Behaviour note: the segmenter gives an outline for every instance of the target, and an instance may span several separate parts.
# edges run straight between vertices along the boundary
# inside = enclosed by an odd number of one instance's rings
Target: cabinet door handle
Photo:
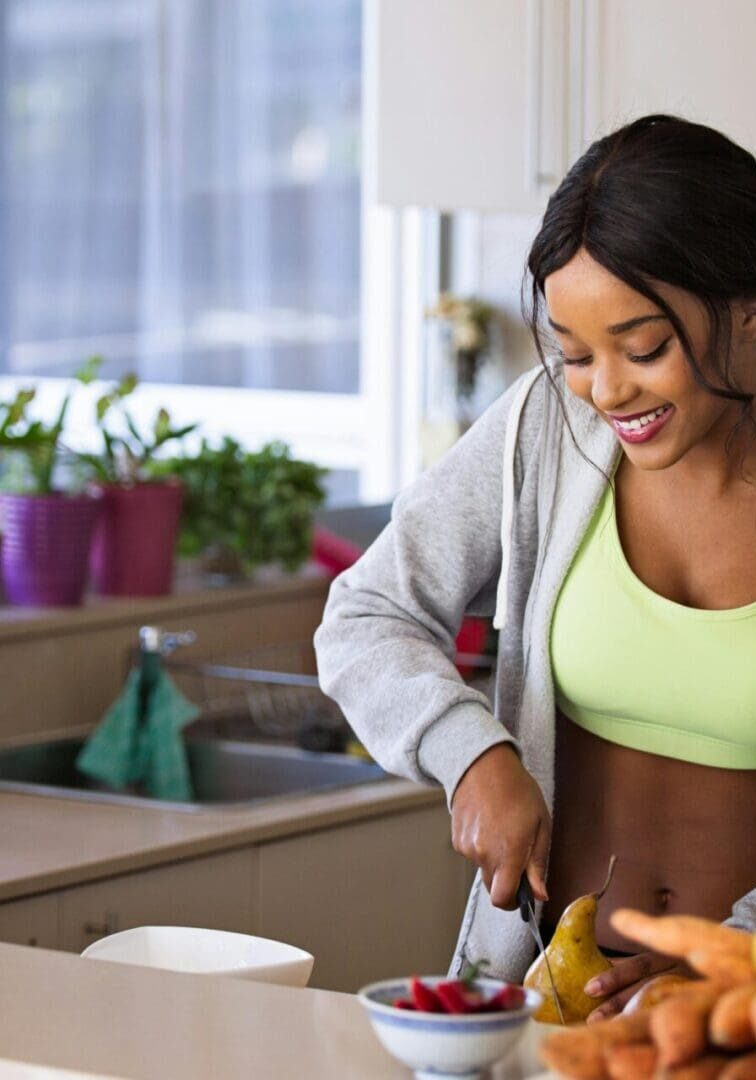
[[[538,191],[545,185],[557,183],[558,177],[554,171],[545,171],[541,159],[543,100],[543,71],[544,13],[543,0],[528,0],[527,11],[527,43],[528,113],[526,117],[527,131],[527,185],[532,190]],[[560,4],[563,0],[549,0]]]
[[[106,912],[103,923],[89,922],[85,923],[83,929],[84,934],[89,937],[95,936],[98,937],[107,936],[116,932],[118,928],[118,917],[116,913]]]

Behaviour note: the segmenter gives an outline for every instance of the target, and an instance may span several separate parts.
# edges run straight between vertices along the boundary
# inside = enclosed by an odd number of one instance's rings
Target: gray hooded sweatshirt
[[[566,389],[562,363],[549,362],[579,448],[599,469],[586,462],[574,444],[554,390],[541,365],[518,378],[441,460],[423,473],[394,499],[391,521],[361,558],[332,582],[322,622],[314,637],[321,686],[339,705],[365,747],[387,771],[421,782],[443,784],[449,805],[458,781],[476,758],[497,743],[511,742],[540,788],[552,813],[554,796],[555,699],[550,656],[550,625],[559,589],[622,451],[620,441],[595,411]],[[533,957],[534,945],[520,914],[493,907],[479,872],[472,887],[450,971],[458,975],[466,959],[488,958],[492,972],[503,978],[520,981]],[[494,617],[494,625],[500,630],[493,709],[487,695],[465,684],[454,667],[455,638],[464,614]],[[756,930],[756,888],[734,905],[730,924]]]

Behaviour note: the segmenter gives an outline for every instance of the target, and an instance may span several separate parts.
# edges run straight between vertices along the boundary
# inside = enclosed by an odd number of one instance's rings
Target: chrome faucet
[[[180,647],[196,643],[197,636],[194,631],[188,631],[170,632],[154,626],[142,626],[139,631],[139,646],[142,653],[157,654],[161,656],[167,656]]]

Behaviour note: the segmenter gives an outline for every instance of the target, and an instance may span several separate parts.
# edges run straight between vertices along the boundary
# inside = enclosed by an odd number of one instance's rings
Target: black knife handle
[[[524,922],[528,923],[530,918],[530,911],[535,909],[534,895],[528,879],[527,874],[523,872],[516,894],[516,901],[522,918]]]

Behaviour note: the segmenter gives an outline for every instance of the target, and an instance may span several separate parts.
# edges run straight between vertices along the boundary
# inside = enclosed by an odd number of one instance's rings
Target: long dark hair
[[[534,339],[537,352],[555,386],[546,361],[539,325],[545,278],[568,263],[581,247],[599,264],[658,306],[673,324],[697,383],[715,396],[741,403],[741,414],[726,440],[727,453],[738,430],[748,424],[756,436],[756,419],[753,414],[754,395],[736,384],[731,371],[732,320],[729,305],[732,300],[756,297],[756,158],[717,130],[676,116],[655,114],[641,117],[593,143],[574,164],[550,198],[539,231],[528,254],[521,294],[522,313]],[[649,283],[652,278],[686,290],[704,302],[710,319],[709,354],[718,382],[709,382],[700,368],[681,320]]]

